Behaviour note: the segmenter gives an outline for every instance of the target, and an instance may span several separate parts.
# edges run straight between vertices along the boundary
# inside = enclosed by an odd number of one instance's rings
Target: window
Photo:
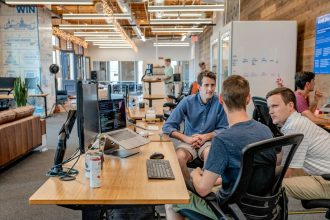
[[[58,47],[59,47],[59,38],[56,36],[52,35],[52,45]]]
[[[121,64],[121,81],[135,81],[135,74],[134,61],[122,61]]]
[[[66,41],[66,49],[69,50],[73,50],[73,46],[72,42],[68,41]]]
[[[113,82],[118,82],[119,80],[119,62],[117,61],[110,61],[110,81]]]

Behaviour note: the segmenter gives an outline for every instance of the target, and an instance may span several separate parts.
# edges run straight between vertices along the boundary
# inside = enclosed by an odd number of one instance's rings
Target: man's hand
[[[199,139],[200,139],[200,146],[201,146],[206,142],[209,140],[210,140],[209,135],[207,134],[195,134],[191,136]]]
[[[319,90],[315,90],[314,98],[314,102],[316,102],[316,103],[323,97],[323,93]]]
[[[283,80],[279,75],[276,80],[276,85],[277,83],[278,88],[284,87],[284,81]]]
[[[202,146],[201,142],[202,143],[201,139],[199,137],[195,137],[194,135],[190,137],[188,136],[187,135],[184,141],[186,143],[190,145],[195,149],[200,147]]]

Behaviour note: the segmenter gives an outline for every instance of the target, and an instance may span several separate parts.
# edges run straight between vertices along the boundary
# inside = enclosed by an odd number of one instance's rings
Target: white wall
[[[91,57],[91,61],[108,61],[112,60],[125,61],[137,61],[142,60],[146,63],[152,63],[156,64],[163,65],[164,61],[157,58],[161,57],[166,58],[170,58],[173,60],[190,60],[191,50],[190,52],[190,47],[158,47],[158,52],[156,56],[156,47],[154,47],[152,41],[148,41],[146,42],[137,42],[138,52],[135,52],[131,49],[100,49],[96,47],[90,46],[88,52],[89,56]]]

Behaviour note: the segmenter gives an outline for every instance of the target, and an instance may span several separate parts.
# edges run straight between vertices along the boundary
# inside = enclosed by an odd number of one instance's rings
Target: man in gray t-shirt
[[[222,91],[220,97],[220,101],[223,106],[228,118],[229,128],[220,132],[214,138],[212,142],[210,151],[204,169],[197,168],[191,172],[191,176],[192,182],[197,192],[201,196],[205,196],[211,192],[218,178],[221,177],[221,187],[217,194],[220,199],[228,194],[234,185],[238,176],[241,165],[241,151],[247,145],[259,141],[272,138],[272,133],[269,128],[256,121],[250,119],[246,111],[246,106],[250,100],[250,93],[249,84],[247,80],[241,76],[236,75],[232,75],[223,82]],[[270,191],[275,173],[276,157],[275,149],[274,151],[263,152],[263,155],[259,155],[255,158],[255,162],[261,165],[263,171],[261,175],[255,175],[254,184],[248,187],[248,192],[255,195],[263,195]],[[217,217],[208,205],[199,197],[192,193],[190,194],[190,204],[186,205],[180,205],[166,206],[166,215],[168,219],[179,219],[180,215],[174,211],[185,209],[189,209],[199,213],[212,219],[217,219]]]

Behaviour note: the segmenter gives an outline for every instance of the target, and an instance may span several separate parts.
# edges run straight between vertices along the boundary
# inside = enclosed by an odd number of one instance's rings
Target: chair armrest
[[[168,95],[168,98],[176,100],[176,97],[172,95]]]
[[[210,207],[220,220],[227,220],[231,219],[222,211],[217,201],[215,193],[212,192],[207,195],[203,197],[198,194],[194,187],[192,182],[190,181],[186,181],[186,185],[187,189],[195,194],[206,201]]]
[[[330,181],[330,174],[324,174],[322,175],[321,175],[323,179]]]
[[[188,190],[192,192],[198,196],[204,199],[205,200],[209,201],[216,200],[216,196],[215,193],[212,192],[207,195],[203,197],[199,195],[194,187],[192,182],[190,181],[186,181],[186,185]]]
[[[240,208],[239,207],[236,203],[232,203],[234,204],[230,204],[228,205],[229,209],[233,212],[231,214],[233,215],[235,219],[241,220],[245,220],[247,219],[244,215]]]

